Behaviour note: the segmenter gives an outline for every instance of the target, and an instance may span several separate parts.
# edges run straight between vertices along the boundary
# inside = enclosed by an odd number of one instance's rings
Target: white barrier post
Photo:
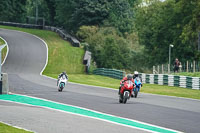
[[[2,49],[7,45],[5,44],[3,45],[1,45],[0,48],[0,94],[2,94],[2,79],[1,72],[2,74],[1,70],[1,66],[2,68],[1,64],[2,60],[1,62],[1,53]]]

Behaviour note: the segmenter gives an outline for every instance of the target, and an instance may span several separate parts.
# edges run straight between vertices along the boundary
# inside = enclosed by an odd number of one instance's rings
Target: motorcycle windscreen
[[[127,80],[129,81],[126,81],[128,85],[128,88],[133,86],[133,82],[131,80]]]

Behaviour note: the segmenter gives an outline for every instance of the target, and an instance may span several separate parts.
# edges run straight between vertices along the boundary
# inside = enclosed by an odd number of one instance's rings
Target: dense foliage
[[[28,15],[35,23],[36,5],[38,8],[38,17],[45,18],[47,24],[65,28],[69,32],[73,33],[75,35],[83,42],[88,42],[88,48],[92,53],[93,61],[96,63],[97,67],[102,67],[131,70],[143,70],[147,67],[151,68],[152,65],[168,63],[168,57],[169,45],[173,43],[174,47],[172,50],[172,59],[178,57],[183,62],[187,60],[200,60],[200,53],[198,50],[198,36],[200,29],[200,0],[34,0],[36,1],[28,0],[1,0],[0,7],[0,20],[4,21],[25,22]]]
[[[145,45],[146,50],[149,55],[149,65],[157,64],[166,63],[168,59],[168,53],[169,45],[173,43],[174,47],[172,53],[172,58],[178,57],[181,61],[192,60],[199,60],[198,44],[197,42],[198,38],[198,33],[200,30],[200,1],[196,0],[167,0],[164,2],[157,0],[152,0],[148,6],[138,6],[137,10],[136,21],[136,25],[140,41],[140,44]]]
[[[0,5],[0,21],[8,21],[21,22],[25,20],[25,16],[26,10],[25,11],[26,0],[1,0]]]
[[[131,58],[130,53],[131,51],[128,46],[128,42],[124,38],[117,35],[116,29],[111,27],[102,28],[86,26],[82,26],[77,34],[78,36],[87,35],[85,36],[81,37],[86,39],[85,40],[88,44],[89,42],[89,49],[92,53],[92,55],[98,67],[112,68],[121,69],[130,69],[129,65],[128,65]]]

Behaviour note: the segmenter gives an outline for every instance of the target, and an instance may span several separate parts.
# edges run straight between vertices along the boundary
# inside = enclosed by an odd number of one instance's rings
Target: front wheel
[[[64,88],[64,83],[60,83],[58,90],[59,92],[63,92],[62,91]]]
[[[124,99],[123,103],[126,104],[127,100],[127,98],[124,98]]]
[[[126,92],[123,93],[125,93],[123,97],[123,103],[126,104],[127,100],[129,96],[130,95]]]
[[[119,99],[119,103],[122,103],[123,101],[123,97],[120,93]]]
[[[138,94],[138,89],[136,88],[135,87],[134,96],[136,99]]]

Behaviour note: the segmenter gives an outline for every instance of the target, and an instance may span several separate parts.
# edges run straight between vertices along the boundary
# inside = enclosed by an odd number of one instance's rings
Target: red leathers
[[[122,82],[123,84],[123,82],[128,80],[127,77],[124,77],[120,82],[120,86],[121,84]],[[133,83],[135,87],[135,85],[134,80],[132,79],[131,80]]]
[[[121,84],[125,82],[126,81],[128,81],[128,78],[126,77],[124,77],[121,81],[120,83],[120,91],[119,91],[122,95],[124,90],[123,87],[125,86],[121,86]],[[133,79],[131,77],[130,81],[131,81],[133,86],[129,88],[131,88],[130,92],[132,96],[133,87],[134,88],[135,88],[135,84]]]

